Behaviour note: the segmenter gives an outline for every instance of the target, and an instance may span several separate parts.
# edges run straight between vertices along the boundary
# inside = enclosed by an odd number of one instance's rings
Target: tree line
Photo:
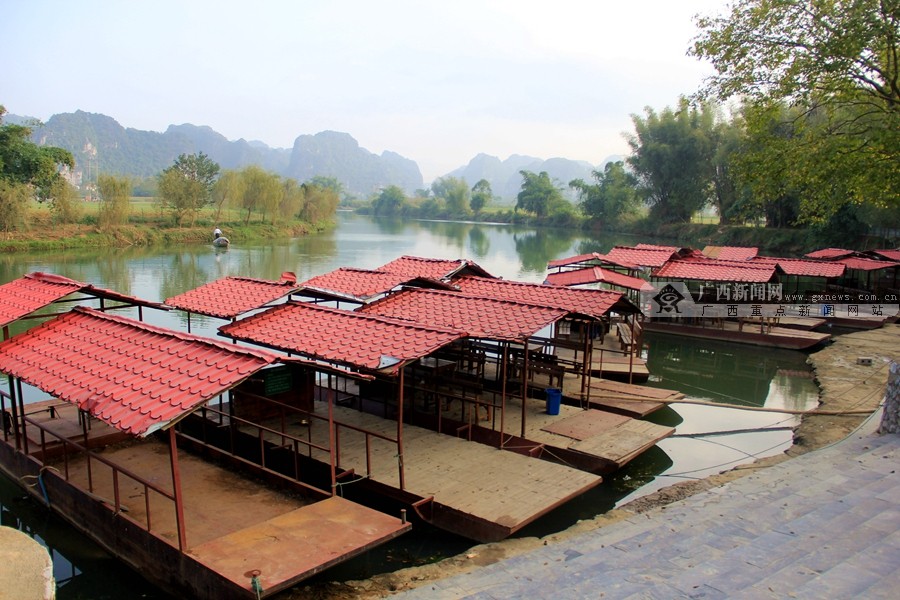
[[[565,184],[576,191],[578,217],[612,227],[643,217],[649,226],[687,222],[702,209],[713,209],[722,225],[759,224],[772,228],[811,227],[849,239],[873,224],[900,227],[900,0],[737,0],[720,16],[696,18],[699,32],[688,53],[711,62],[716,71],[702,89],[661,110],[650,107],[632,117],[634,132],[626,136],[632,154],[625,161],[594,170],[591,181],[553,182],[546,173],[521,172],[522,186],[514,209],[541,221],[567,224],[573,218],[573,207],[562,199]],[[466,204],[467,182],[445,177],[432,186],[431,193],[406,199],[398,189],[383,190],[371,200],[374,213],[462,216],[481,212]]]
[[[182,154],[155,178],[156,198],[162,210],[170,216],[172,227],[193,226],[202,209],[212,208],[217,222],[225,209],[241,211],[243,223],[297,220],[312,224],[321,224],[333,218],[342,192],[342,185],[334,178],[316,177],[303,184],[253,165],[240,170],[223,170],[203,152],[195,154]],[[6,232],[27,227],[29,201],[47,202],[57,223],[78,223],[82,216],[81,194],[66,178],[67,172],[75,166],[72,154],[64,149],[37,145],[30,140],[31,126],[3,124],[4,107],[0,106],[0,227]],[[105,173],[97,177],[98,208],[97,223],[103,231],[127,223],[130,215],[130,200],[134,192],[134,182],[128,177]]]

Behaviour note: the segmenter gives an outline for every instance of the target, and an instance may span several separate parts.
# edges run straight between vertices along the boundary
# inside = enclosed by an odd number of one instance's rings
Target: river
[[[490,273],[510,279],[542,283],[548,260],[594,251],[605,252],[617,244],[655,243],[658,239],[623,236],[586,237],[580,232],[489,224],[378,220],[340,212],[336,229],[300,238],[233,245],[224,250],[205,245],[156,248],[74,250],[56,253],[3,254],[0,258],[0,284],[36,271],[48,272],[150,300],[161,301],[227,275],[277,279],[283,271],[293,271],[299,282],[343,266],[374,268],[403,255],[474,260]],[[799,418],[782,413],[755,412],[680,403],[653,415],[652,420],[677,427],[676,435],[665,440],[587,494],[528,526],[519,535],[544,535],[603,512],[640,495],[685,479],[700,478],[761,457],[781,453],[792,443],[791,429]],[[691,398],[760,407],[805,409],[816,404],[818,393],[803,352],[762,349],[648,334],[645,353],[651,373],[650,385],[681,391]],[[0,478],[0,522],[25,530],[51,549],[59,599],[168,598],[29,498],[13,483]],[[471,542],[420,529],[318,577],[326,579],[359,578],[428,561],[465,550]],[[175,329],[187,329],[183,313],[144,310],[145,321]],[[192,316],[191,332],[214,337],[222,321]],[[13,335],[25,326],[11,327]]]

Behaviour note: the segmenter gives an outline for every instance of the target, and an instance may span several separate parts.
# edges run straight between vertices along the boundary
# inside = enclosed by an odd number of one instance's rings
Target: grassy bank
[[[333,223],[314,225],[298,221],[267,223],[251,219],[248,224],[238,211],[223,211],[217,220],[214,209],[204,209],[190,225],[176,226],[169,215],[161,212],[155,203],[147,201],[132,202],[127,224],[102,229],[98,224],[97,203],[84,203],[78,224],[58,224],[46,205],[35,205],[30,208],[26,221],[14,231],[0,233],[0,251],[7,252],[57,250],[71,248],[147,246],[210,242],[214,228],[219,227],[230,240],[237,243],[258,240],[294,237],[331,227]]]

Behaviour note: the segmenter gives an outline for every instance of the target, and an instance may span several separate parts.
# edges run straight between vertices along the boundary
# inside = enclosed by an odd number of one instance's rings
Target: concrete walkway
[[[880,411],[851,436],[834,445],[792,459],[670,505],[631,517],[624,521],[513,557],[464,575],[429,583],[397,595],[401,598],[451,599],[564,598],[643,599],[708,598],[894,599],[900,595],[900,435],[876,433]]]

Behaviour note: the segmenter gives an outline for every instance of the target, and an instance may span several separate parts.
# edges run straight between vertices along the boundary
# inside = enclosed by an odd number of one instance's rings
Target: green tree
[[[128,221],[132,185],[130,178],[104,174],[99,176],[97,184],[100,197],[100,203],[98,219],[101,229],[107,230],[124,224]]]
[[[529,212],[540,218],[546,217],[556,210],[562,210],[563,206],[568,204],[563,196],[561,191],[551,179],[548,173],[543,171],[538,174],[525,170],[519,171],[523,178],[521,189],[517,196],[516,211],[521,210]]]
[[[61,178],[60,171],[64,168],[74,168],[75,163],[72,153],[59,147],[39,146],[30,140],[32,128],[20,125],[3,124],[3,117],[6,113],[6,108],[0,105],[0,179],[28,186],[33,189],[34,196],[40,201],[49,200],[52,189]]]
[[[27,221],[27,212],[28,204],[31,193],[29,186],[10,180],[0,178],[0,225],[4,232],[9,232],[25,225]]]
[[[761,114],[773,114],[788,105],[800,114],[790,114],[793,137],[781,146],[782,161],[791,164],[790,185],[803,190],[799,219],[811,223],[825,223],[844,203],[890,205],[900,201],[900,53],[900,2],[893,0],[736,0],[724,15],[698,19],[701,32],[690,50],[695,56],[710,60],[717,71],[701,92],[706,97],[728,98],[741,96]]]
[[[319,185],[311,181],[303,184],[302,183],[303,199],[302,207],[297,216],[308,223],[317,224],[333,218],[340,202],[339,191],[333,187]]]
[[[407,205],[407,200],[404,192],[399,186],[393,185],[385,188],[375,197],[372,203],[373,207],[373,211],[376,216],[397,216],[401,214]]]
[[[587,183],[580,179],[574,180],[568,185],[577,191],[579,202],[579,207],[583,214],[604,224],[613,225],[620,223],[624,217],[635,213],[640,203],[640,197],[637,190],[637,180],[634,175],[625,170],[623,162],[607,162],[603,171],[595,170],[591,173],[597,183],[593,184]]]
[[[477,216],[494,198],[490,183],[485,179],[481,179],[472,188],[471,193],[470,208]]]
[[[82,213],[79,194],[75,188],[67,181],[60,177],[54,182],[49,191],[52,202],[51,206],[51,210],[57,222],[62,223],[74,223],[78,221]]]
[[[470,192],[466,180],[450,176],[436,179],[432,184],[431,188],[435,197],[444,200],[449,215],[455,217],[464,216],[469,213],[470,197]]]
[[[201,152],[195,155],[180,154],[172,166],[164,170],[159,177],[159,194],[164,207],[173,211],[176,224],[181,225],[186,217],[190,217],[192,226],[199,211],[211,201],[213,188],[221,167]]]
[[[639,188],[645,201],[649,204],[651,218],[660,223],[689,222],[693,214],[703,208],[710,201],[712,183],[714,146],[713,131],[716,120],[715,112],[710,105],[692,106],[682,97],[677,109],[666,108],[659,114],[649,107],[645,108],[645,117],[631,115],[636,132],[627,139],[633,153],[627,160],[639,182]]]
[[[742,110],[745,127],[743,139],[743,149],[732,157],[731,164],[746,193],[742,194],[738,203],[731,208],[731,215],[744,219],[765,218],[766,227],[785,228],[798,226],[800,211],[800,199],[804,192],[804,186],[796,176],[794,160],[800,156],[792,150],[797,147],[797,126],[802,120],[802,110],[784,106],[765,106],[758,104],[746,104]]]
[[[215,220],[217,223],[220,219],[222,211],[226,206],[243,207],[243,198],[246,191],[246,183],[243,178],[241,172],[234,170],[225,170],[221,174],[213,186],[211,194],[212,202],[216,209]]]
[[[268,172],[257,166],[248,166],[241,172],[244,180],[245,190],[243,197],[243,207],[247,210],[245,224],[249,222],[250,217],[253,212],[259,212],[264,223],[267,215],[276,212],[284,194],[281,179],[277,174]]]

